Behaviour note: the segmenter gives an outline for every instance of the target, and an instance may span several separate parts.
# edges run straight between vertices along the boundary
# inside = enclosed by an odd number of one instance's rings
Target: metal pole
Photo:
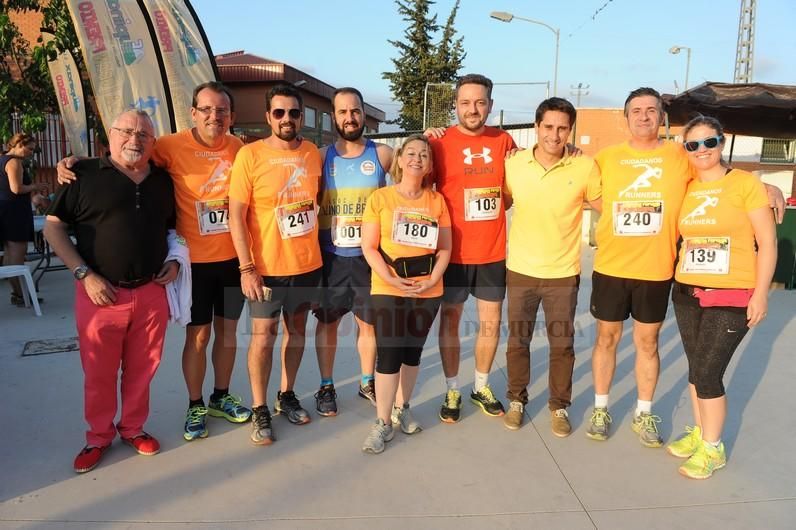
[[[688,83],[690,67],[691,52],[691,48],[687,46],[686,51],[687,49],[687,61],[686,70],[685,83],[684,90],[687,91],[688,89]]]
[[[554,30],[556,42],[556,48],[554,70],[553,93],[554,96],[557,96],[557,83],[558,71],[559,55],[559,51],[560,29]],[[690,49],[689,52],[690,55]]]

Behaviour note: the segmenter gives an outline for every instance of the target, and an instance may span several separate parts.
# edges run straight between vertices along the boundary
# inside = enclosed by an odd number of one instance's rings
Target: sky
[[[741,0],[525,0],[461,0],[455,25],[467,53],[461,73],[482,73],[498,83],[543,83],[554,80],[555,34],[546,27],[516,19],[507,24],[489,17],[491,11],[502,11],[543,22],[560,30],[560,44],[557,95],[577,102],[572,86],[588,85],[588,94],[582,94],[580,107],[621,107],[628,92],[640,86],[651,86],[666,94],[684,90],[687,63],[686,50],[675,56],[668,51],[673,45],[691,47],[688,87],[708,81],[729,82],[733,80]],[[401,106],[393,101],[387,80],[382,79],[382,72],[391,71],[398,52],[387,40],[401,40],[408,23],[403,21],[393,0],[191,0],[215,54],[241,50],[289,64],[334,86],[352,85],[362,90],[367,102],[385,111],[388,119],[394,117]],[[796,85],[796,0],[759,0],[757,4],[754,49],[754,82]],[[506,123],[533,121],[533,110],[546,96],[544,85],[497,85],[493,92],[493,124],[503,109]],[[455,0],[438,0],[430,8],[443,26]]]

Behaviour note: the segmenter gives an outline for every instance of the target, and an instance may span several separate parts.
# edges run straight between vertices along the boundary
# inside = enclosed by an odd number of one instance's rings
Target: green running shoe
[[[226,394],[219,399],[215,400],[211,398],[208,405],[208,415],[215,417],[222,417],[233,423],[244,423],[250,420],[252,414],[251,410],[241,405],[241,398],[230,394]]]
[[[686,426],[684,435],[683,435],[677,440],[667,445],[667,451],[672,455],[676,457],[685,458],[691,457],[702,443],[701,430],[699,426],[689,427],[691,426]]]
[[[683,475],[690,478],[699,480],[710,478],[715,470],[722,468],[726,465],[726,456],[723,443],[720,443],[718,449],[707,442],[701,442],[695,453],[677,470]]]

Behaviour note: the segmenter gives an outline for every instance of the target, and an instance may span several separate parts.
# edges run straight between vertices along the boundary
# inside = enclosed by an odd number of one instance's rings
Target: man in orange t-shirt
[[[468,74],[457,80],[455,95],[458,124],[445,129],[429,129],[426,133],[431,139],[435,165],[436,189],[445,197],[451,217],[453,243],[450,263],[443,277],[444,291],[440,316],[439,347],[448,390],[438,416],[444,422],[452,423],[459,420],[461,405],[458,378],[460,353],[459,326],[465,301],[471,293],[477,300],[479,332],[475,342],[475,378],[470,400],[490,416],[503,416],[504,406],[494,396],[487,382],[499,341],[501,310],[506,290],[506,222],[503,195],[505,154],[517,146],[509,134],[485,124],[492,107],[492,81],[482,75]]]
[[[321,159],[318,149],[312,144],[298,137],[303,115],[302,96],[294,86],[281,84],[270,88],[266,98],[266,121],[273,132],[266,139],[241,147],[232,169],[230,192],[230,226],[233,242],[239,259],[243,294],[249,299],[252,325],[248,362],[253,402],[253,423],[251,441],[258,445],[268,445],[274,441],[266,398],[272,363],[272,354],[281,314],[285,332],[282,342],[282,376],[275,409],[292,423],[302,425],[310,421],[307,411],[301,407],[293,388],[304,349],[306,321],[311,306],[319,301],[322,263],[318,236],[317,205],[321,173]]]

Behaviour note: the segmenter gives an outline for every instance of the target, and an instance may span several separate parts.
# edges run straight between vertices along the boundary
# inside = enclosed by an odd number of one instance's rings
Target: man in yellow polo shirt
[[[509,410],[504,419],[505,426],[513,431],[520,428],[528,398],[527,386],[530,381],[530,344],[540,303],[544,312],[547,335],[550,348],[549,404],[553,434],[560,437],[569,436],[571,429],[566,410],[571,403],[572,376],[574,363],[574,321],[580,277],[581,227],[584,201],[589,200],[599,210],[599,188],[588,185],[594,162],[586,156],[571,157],[567,152],[566,145],[576,118],[576,110],[570,102],[555,96],[542,102],[536,110],[535,122],[537,142],[533,149],[520,152],[506,161],[506,195],[514,209],[508,240],[507,280],[509,331],[507,358]]]

